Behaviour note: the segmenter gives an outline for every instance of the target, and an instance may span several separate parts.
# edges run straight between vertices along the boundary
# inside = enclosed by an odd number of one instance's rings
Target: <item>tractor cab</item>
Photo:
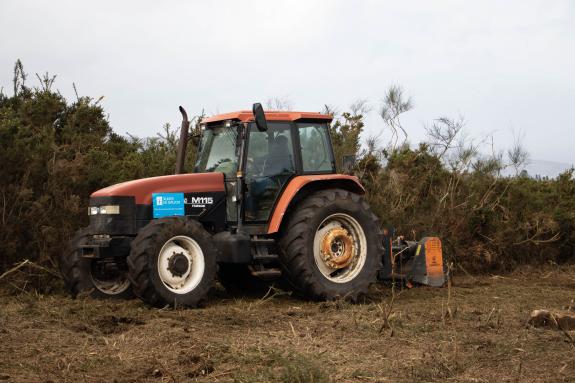
[[[239,219],[248,224],[265,224],[279,195],[288,181],[297,175],[322,174],[331,174],[336,173],[334,157],[329,137],[328,125],[333,117],[317,113],[291,112],[264,112],[266,124],[264,130],[256,123],[254,114],[248,110],[209,117],[202,124],[202,134],[199,146],[199,152],[194,170],[195,174],[217,172],[224,174],[228,199],[227,220],[234,223],[238,218],[236,199],[238,185],[243,184],[244,189],[242,209]]]

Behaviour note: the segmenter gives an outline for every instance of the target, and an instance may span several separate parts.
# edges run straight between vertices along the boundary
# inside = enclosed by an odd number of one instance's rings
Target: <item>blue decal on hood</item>
[[[153,203],[153,218],[160,218],[170,216],[184,216],[185,212],[184,193],[153,193],[152,197]]]

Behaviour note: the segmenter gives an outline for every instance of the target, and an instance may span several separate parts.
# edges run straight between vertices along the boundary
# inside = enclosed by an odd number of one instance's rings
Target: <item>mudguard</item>
[[[364,194],[365,190],[357,177],[353,176],[338,174],[327,174],[323,175],[317,175],[297,176],[291,179],[288,184],[284,189],[274,208],[267,231],[268,235],[278,232],[284,216],[291,202],[304,187],[311,186],[310,184],[324,183],[324,188],[337,187],[352,191],[359,194]]]

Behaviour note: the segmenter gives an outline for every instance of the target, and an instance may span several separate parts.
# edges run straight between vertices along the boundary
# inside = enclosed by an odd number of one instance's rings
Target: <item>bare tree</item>
[[[324,104],[324,106],[322,110],[321,111],[322,114],[325,114],[333,116],[335,118],[341,114],[340,110],[335,106],[327,104]]]
[[[379,142],[380,141],[379,136],[376,136],[372,135],[368,137],[365,140],[366,153],[372,154],[378,152],[380,147]]]
[[[391,149],[395,148],[399,139],[399,131],[404,135],[403,143],[406,142],[408,135],[406,131],[403,127],[400,120],[400,115],[412,109],[413,105],[411,98],[407,98],[404,96],[403,89],[399,86],[395,85],[390,87],[387,91],[380,110],[380,115],[386,126],[390,128],[392,135],[390,142]]]
[[[472,162],[477,156],[479,152],[479,146],[474,140],[468,139],[465,137],[460,137],[456,146],[454,155],[447,160],[452,171],[456,173],[462,173],[470,168]]]
[[[523,135],[521,131],[517,134],[514,133],[514,140],[513,144],[511,148],[507,150],[507,154],[510,165],[515,169],[515,173],[517,176],[522,169],[529,163],[529,153],[524,149],[522,141],[523,139]]]
[[[429,140],[428,144],[433,151],[437,154],[438,158],[443,159],[444,155],[450,150],[456,148],[461,144],[465,144],[462,142],[457,140],[457,139],[465,125],[465,121],[461,115],[458,120],[452,119],[444,116],[435,120],[431,126],[425,128]]]
[[[368,105],[368,101],[365,99],[358,99],[352,103],[349,108],[352,114],[352,116],[357,116],[361,115],[364,116],[372,110],[371,106]]]
[[[293,110],[293,104],[289,98],[285,96],[283,97],[277,97],[269,98],[266,102],[266,109],[271,110],[282,111],[286,111]]]

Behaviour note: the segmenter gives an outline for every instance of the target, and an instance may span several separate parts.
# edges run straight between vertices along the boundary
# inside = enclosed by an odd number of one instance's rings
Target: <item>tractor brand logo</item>
[[[189,197],[185,199],[185,203],[187,204],[191,204],[193,208],[194,207],[206,207],[204,206],[213,204],[213,197]]]

